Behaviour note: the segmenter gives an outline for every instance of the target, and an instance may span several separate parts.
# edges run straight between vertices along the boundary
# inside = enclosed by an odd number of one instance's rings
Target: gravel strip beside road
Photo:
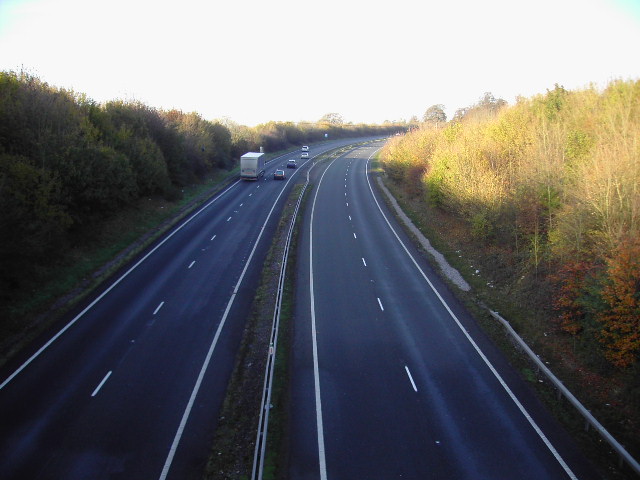
[[[459,288],[464,291],[470,291],[471,287],[463,278],[459,271],[450,265],[442,254],[432,247],[429,241],[413,223],[401,208],[396,200],[383,183],[379,176],[377,179],[378,184],[389,200],[396,212],[398,216],[402,221],[416,237],[424,249],[431,254],[439,266],[443,274],[448,278]]]

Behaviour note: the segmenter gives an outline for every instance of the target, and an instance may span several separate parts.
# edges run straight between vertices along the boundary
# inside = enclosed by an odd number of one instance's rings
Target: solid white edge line
[[[451,317],[501,385],[511,399],[518,408],[570,478],[573,480],[578,480],[576,476],[545,435],[540,428],[514,394],[492,364],[466,330],[443,298],[418,264],[388,220],[374,194],[368,174],[368,165],[371,158],[377,153],[378,149],[369,156],[365,170],[365,175],[372,196],[380,212],[390,229],[413,263]]]
[[[410,372],[408,366],[405,365],[405,370],[408,376],[413,388],[416,393],[418,390]]]
[[[169,472],[171,465],[179,444],[198,393],[202,383],[203,378],[208,367],[222,330],[226,322],[229,312],[231,308],[263,234],[276,206],[286,189],[282,189],[276,198],[263,224],[249,256],[247,260],[225,310],[199,374],[184,412],[182,418],[171,446],[159,479],[165,480]]]
[[[260,413],[259,424],[254,452],[254,457],[251,476],[252,479],[263,479],[265,453],[268,433],[269,409],[265,407],[270,404],[272,386],[271,383],[273,379],[275,365],[272,361],[265,371],[265,375],[261,405]],[[279,331],[280,311],[282,300],[282,296],[280,296],[274,310],[274,321],[272,333]],[[307,176],[306,181],[302,188],[293,213],[294,217],[298,215],[304,194],[309,184],[308,172],[311,170],[307,168]],[[273,346],[270,350],[269,355],[276,355],[278,336],[277,334],[274,339]],[[288,256],[286,251],[283,257],[282,274],[284,280]],[[295,226],[291,222],[288,234],[290,237]],[[310,167],[314,168],[315,164]]]
[[[197,216],[242,181],[238,180],[226,189],[192,215],[168,235],[129,269],[86,307],[59,331],[6,379],[0,385],[0,390],[3,388],[24,369],[72,326],[88,311],[103,298],[126,277],[166,242]]]
[[[198,393],[218,340],[226,321],[227,317],[236,295],[235,291],[231,296],[224,313],[221,321],[217,329],[213,340],[210,346],[186,407],[177,431],[171,446],[161,474],[159,478],[162,480],[166,479],[174,457],[185,428],[196,397]]]
[[[100,390],[106,382],[111,375],[113,371],[109,371],[100,383],[96,388],[91,395],[91,397],[95,397]]]

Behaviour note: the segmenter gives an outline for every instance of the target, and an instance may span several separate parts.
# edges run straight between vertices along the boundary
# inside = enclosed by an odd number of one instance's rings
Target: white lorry
[[[241,156],[240,161],[240,168],[241,178],[247,180],[256,180],[265,173],[264,166],[265,162],[264,157],[265,153],[249,152]]]

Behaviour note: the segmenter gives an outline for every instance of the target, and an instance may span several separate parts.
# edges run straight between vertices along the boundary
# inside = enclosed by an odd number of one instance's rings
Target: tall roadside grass
[[[626,433],[640,431],[640,81],[614,81],[603,89],[593,87],[571,92],[558,85],[543,95],[518,99],[516,104],[485,115],[468,115],[441,128],[424,127],[389,141],[381,154],[381,163],[389,179],[426,212],[449,219],[458,226],[450,231],[440,227],[440,234],[471,255],[488,286],[500,292],[526,313],[520,327],[542,344],[553,342],[557,361],[574,372],[596,404],[618,405]]]

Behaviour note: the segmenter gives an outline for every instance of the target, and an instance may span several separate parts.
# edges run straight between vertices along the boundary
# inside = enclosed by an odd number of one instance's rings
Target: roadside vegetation
[[[49,309],[56,298],[75,288],[95,269],[166,218],[186,203],[232,175],[242,153],[262,148],[268,153],[322,140],[389,133],[399,129],[394,125],[373,126],[345,124],[333,116],[313,124],[302,124],[271,122],[253,127],[242,126],[229,121],[209,121],[194,113],[158,110],[138,102],[117,100],[99,104],[83,94],[54,87],[26,73],[0,72],[0,344],[3,351],[41,314]]]
[[[428,109],[419,128],[388,142],[378,162],[391,189],[414,221],[472,284],[474,294],[507,318],[532,347],[636,458],[640,457],[640,161],[640,81],[615,81],[603,90],[569,91],[558,85],[543,95],[521,99],[511,106],[487,93],[476,105],[459,110],[450,122],[438,104]],[[88,279],[99,269],[109,275],[109,261],[233,177],[241,154],[262,147],[269,153],[323,140],[397,133],[399,125],[372,126],[344,124],[334,113],[313,124],[271,122],[254,127],[204,119],[197,113],[157,110],[139,102],[116,100],[101,105],[79,93],[58,88],[25,73],[0,72],[0,349],[4,354],[44,314],[75,297],[62,295],[93,286]]]
[[[433,106],[426,112],[420,127],[389,141],[381,153],[379,161],[389,185],[418,224],[422,225],[472,284],[476,296],[503,314],[573,391],[637,459],[640,455],[640,192],[640,81],[614,81],[602,90],[594,87],[572,92],[558,86],[542,95],[521,99],[511,106],[487,93],[478,103],[460,111],[448,123],[440,105]]]

